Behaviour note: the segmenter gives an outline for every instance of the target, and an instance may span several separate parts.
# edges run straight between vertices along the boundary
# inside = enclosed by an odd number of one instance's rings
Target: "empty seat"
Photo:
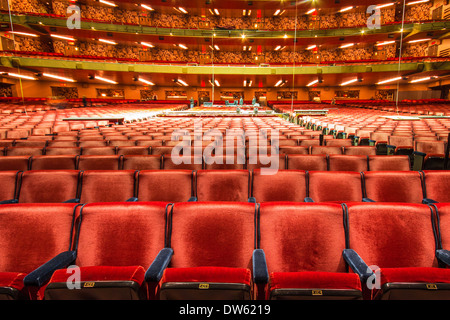
[[[240,155],[231,155],[229,156],[224,154],[223,156],[215,155],[207,155],[203,157],[203,160],[205,165],[205,169],[245,169],[246,165],[246,159],[244,154]]]
[[[355,172],[335,171],[331,172],[321,171],[308,171],[308,199],[317,202],[358,202],[362,201],[363,195],[361,176],[360,172]]]
[[[138,175],[137,197],[139,201],[156,201],[179,202],[187,201],[196,195],[194,194],[195,172],[190,170],[141,170]]]
[[[376,147],[374,146],[351,146],[349,147],[344,147],[344,154],[347,155],[376,155]]]
[[[287,154],[287,169],[292,169],[309,171],[310,170],[320,171],[324,171],[328,170],[328,160],[326,155],[315,155]]]
[[[368,167],[367,156],[363,155],[340,155],[337,154],[333,155],[329,155],[329,171],[349,171],[360,172],[367,171]]]
[[[269,276],[266,283],[266,298],[274,300],[299,299],[309,300],[314,299],[320,300],[329,299],[346,299],[351,300],[362,299],[361,283],[357,274],[348,272],[346,263],[341,257],[346,244],[342,207],[338,204],[272,203],[262,203],[260,209],[259,226],[259,243],[258,248],[264,252],[266,267],[263,262],[253,268],[257,270],[266,269]]]
[[[72,263],[79,268],[80,280],[80,289],[70,289],[67,285],[68,278],[72,272],[64,268],[56,271],[53,275],[45,289],[44,296],[46,300],[132,300],[154,298],[155,294],[156,283],[147,282],[145,278],[146,272],[165,245],[166,203],[160,202],[151,203],[87,204],[80,211],[76,225],[80,225],[79,232],[76,236],[76,260]]]
[[[370,284],[368,297],[374,299],[407,300],[450,299],[450,269],[440,268],[436,256],[436,240],[432,222],[430,206],[419,204],[367,203],[369,204],[349,204],[346,216],[347,221],[348,247],[344,253],[344,257],[351,267],[353,271],[358,273],[364,283]]]
[[[271,154],[273,155],[262,156],[258,155],[252,156],[253,155],[248,155],[246,168],[249,170],[253,170],[263,168],[267,172],[271,171],[274,172],[286,169],[286,154]]]
[[[151,153],[151,149],[150,147],[142,146],[118,146],[116,151],[118,155],[150,155]]]
[[[81,148],[81,154],[84,155],[116,155],[116,147],[114,146],[104,146],[100,147],[85,147]]]
[[[395,202],[418,203],[422,203],[423,198],[421,174],[416,171],[371,171],[363,173],[364,193],[364,197],[378,202]]]
[[[169,247],[173,250],[173,255],[161,279],[160,300],[207,300],[211,299],[230,300],[248,300],[252,298],[252,273],[250,267],[253,251],[255,247],[255,204],[235,202],[231,203],[215,202],[186,202],[175,204],[170,219],[170,224],[168,238]]]
[[[309,148],[305,146],[280,146],[279,149],[279,153],[282,154],[309,154]]]
[[[81,179],[81,193],[79,198],[81,203],[98,202],[118,202],[132,200],[135,196],[135,179],[136,171],[132,170],[89,170],[83,172]]]
[[[351,139],[326,139],[325,141],[325,145],[328,146],[335,146],[342,147],[353,146],[353,140]]]
[[[432,202],[450,202],[450,170],[424,170],[423,173],[423,179],[424,197]]]
[[[322,154],[332,155],[333,154],[337,154],[339,155],[343,153],[342,151],[342,147],[336,146],[311,146],[310,149],[310,154],[314,155],[317,154],[321,155]]]
[[[5,148],[5,155],[8,156],[25,156],[42,155],[44,149],[40,147],[8,147],[10,148]]]
[[[19,171],[25,171],[29,169],[30,162],[31,157],[27,156],[9,156],[7,157],[0,157],[0,171],[8,171],[12,170]]]
[[[251,174],[248,170],[197,170],[196,192],[196,196],[199,201],[248,201],[250,192]]]
[[[81,149],[80,147],[46,147],[44,151],[45,155],[80,155],[82,150]]]
[[[59,255],[58,265],[63,268],[70,265],[74,256],[70,253],[72,243],[71,239],[74,208],[75,204],[7,204],[0,206],[0,241],[1,245],[0,254],[0,299],[4,300],[19,299],[38,299],[37,290],[47,282],[51,274],[42,273],[36,274],[36,269],[40,267],[55,256]],[[49,272],[55,271],[48,268]]]
[[[76,170],[76,156],[72,155],[43,155],[41,156],[33,156],[30,161],[30,169],[33,170]]]
[[[117,155],[82,155],[77,157],[77,168],[80,170],[117,170],[121,169],[121,156]]]
[[[307,187],[306,172],[302,170],[296,170],[292,169],[288,170],[279,170],[274,174],[270,173],[266,174],[260,169],[254,169],[252,176],[252,196],[257,203],[273,201],[280,201],[303,202],[307,194]]]
[[[122,169],[127,170],[152,170],[161,169],[162,162],[161,164],[162,157],[159,155],[124,155],[122,161]]]
[[[20,185],[20,180],[22,175],[22,171],[0,171],[0,203],[16,202],[18,186]]]
[[[368,156],[369,170],[372,171],[406,171],[410,170],[410,158],[406,155],[392,155],[388,156],[382,155],[378,155],[374,156]]]
[[[194,170],[201,170],[203,167],[203,156],[199,155],[178,156],[174,157],[170,155],[162,155],[162,169],[171,169]]]

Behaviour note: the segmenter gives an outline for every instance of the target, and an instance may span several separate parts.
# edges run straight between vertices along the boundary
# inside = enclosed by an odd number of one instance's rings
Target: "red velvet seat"
[[[32,156],[30,163],[30,169],[33,170],[76,170],[76,156],[72,155],[43,155],[41,156]]]
[[[306,172],[301,170],[279,170],[274,174],[262,174],[265,172],[260,169],[254,169],[252,176],[252,196],[256,201],[257,203],[273,201],[282,201],[303,202],[307,194],[307,187]]]
[[[410,158],[406,155],[392,155],[388,156],[384,155],[372,155],[368,156],[369,168],[370,171],[406,171],[410,170]]]
[[[144,170],[139,172],[138,177],[137,197],[139,201],[156,201],[179,202],[184,202],[195,196],[194,192],[195,178],[195,172],[190,170]]]
[[[0,171],[0,203],[3,201],[9,201],[17,199],[17,193],[20,183],[23,172],[19,171]]]
[[[151,153],[151,149],[150,147],[142,146],[120,146],[118,147],[117,148],[117,154],[120,155],[150,155]]]
[[[9,148],[5,148],[5,155],[8,156],[27,156],[42,155],[43,153],[44,148],[40,147],[7,147]]]
[[[17,171],[25,171],[29,169],[31,158],[30,156],[10,156],[4,157],[0,156],[0,171],[12,171],[10,170]]]
[[[340,155],[343,153],[342,148],[343,147],[337,146],[311,146],[310,149],[310,154],[314,155],[317,154],[322,155],[320,154],[335,155]]]
[[[76,245],[77,257],[73,264],[79,268],[80,284],[80,289],[68,289],[67,282],[72,273],[64,268],[56,271],[46,287],[44,295],[46,300],[132,300],[154,298],[157,283],[148,283],[145,278],[145,273],[165,245],[166,208],[168,204],[163,202],[141,203],[106,203],[87,204],[80,211],[76,224],[81,223],[76,236]]]
[[[363,195],[361,176],[360,172],[344,171],[336,171],[332,172],[322,171],[308,171],[308,197],[315,202],[350,202],[354,201],[358,202],[362,201]]]
[[[326,155],[312,155],[292,154],[288,154],[286,162],[287,166],[285,167],[288,169],[292,169],[310,171],[308,170],[324,171],[328,170],[328,159]]]
[[[350,146],[348,147],[344,147],[344,154],[347,155],[376,155],[376,147],[374,146]]]
[[[53,147],[46,147],[44,151],[45,155],[80,155],[82,151],[80,147],[55,147],[51,146]]]
[[[161,169],[162,162],[161,164],[162,157],[159,155],[124,155],[122,162],[122,169],[127,170],[157,170]]]
[[[196,194],[198,201],[239,201],[243,202],[248,201],[250,192],[251,174],[248,170],[197,170],[196,190]]]
[[[171,170],[175,169],[188,170],[201,170],[203,167],[203,157],[199,155],[182,155],[174,157],[166,154],[162,158],[162,169],[167,169]]]
[[[81,154],[84,155],[116,155],[116,147],[114,146],[103,146],[99,147],[85,147],[81,148]]]
[[[361,155],[341,155],[335,154],[333,155],[329,155],[329,171],[349,171],[360,172],[367,171],[368,167],[367,156]]]
[[[121,169],[121,155],[82,155],[77,157],[77,169],[82,170],[117,170]]]
[[[48,279],[42,275],[35,283],[25,285],[24,278],[39,267],[57,255],[71,249],[71,237],[74,208],[75,204],[5,204],[0,207],[0,299],[31,299],[35,300],[39,298],[37,291]]]
[[[361,283],[357,274],[347,272],[347,266],[342,258],[342,254],[346,244],[343,220],[343,211],[341,205],[335,204],[273,203],[262,203],[260,208],[259,235],[260,239],[258,248],[264,250],[269,278],[266,289],[266,298],[274,300],[297,299],[309,300],[314,299],[362,299]]]
[[[424,193],[424,197],[438,202],[450,202],[450,170],[423,170]]]
[[[136,180],[135,179],[136,171],[132,170],[88,170],[83,172],[81,179],[80,196],[80,203],[103,202],[118,202],[130,200],[135,197]]]
[[[230,155],[223,154],[223,156],[217,155],[207,155],[203,157],[203,160],[205,165],[205,169],[229,169],[227,170],[245,169],[246,165],[246,158],[244,154],[240,154]]]
[[[364,197],[379,202],[395,202],[418,203],[422,203],[424,197],[423,197],[421,173],[416,171],[369,171],[363,173],[364,193]]]
[[[368,285],[368,297],[375,299],[405,300],[450,299],[450,268],[440,268],[436,255],[436,242],[435,231],[433,227],[431,210],[429,206],[420,204],[394,203],[369,203],[367,204],[349,204],[347,216],[348,236],[348,249],[344,256],[349,264],[356,270],[362,270],[364,274],[363,279]]]
[[[268,172],[271,171],[275,172],[279,170],[286,170],[286,154],[279,154],[272,154],[260,156],[259,154],[253,155],[248,155],[246,163],[247,163],[246,167],[248,170],[252,170],[264,168],[264,170]]]
[[[77,170],[31,170],[23,173],[20,186],[18,189],[18,197],[19,203],[61,203],[70,200],[77,202],[80,172]]]
[[[165,300],[195,300],[199,299],[206,300],[214,299],[227,300],[247,300],[252,298],[252,279],[250,265],[254,248],[256,204],[236,202],[186,202],[175,204],[170,218],[169,237],[168,242],[174,253],[169,265],[162,276],[160,299]]]

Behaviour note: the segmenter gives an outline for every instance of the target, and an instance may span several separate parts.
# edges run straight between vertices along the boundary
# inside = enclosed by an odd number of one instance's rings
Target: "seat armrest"
[[[145,280],[148,282],[159,282],[163,275],[165,269],[166,269],[170,262],[173,255],[173,249],[169,248],[163,248],[158,254],[157,256],[145,273]]]
[[[76,198],[72,198],[74,199],[70,199],[63,202],[64,203],[79,203],[80,201],[80,199]]]
[[[256,203],[256,201],[255,197],[249,197],[248,200],[249,203]]]
[[[8,200],[0,201],[0,204],[11,204],[18,203],[18,199],[10,199]]]
[[[376,201],[369,198],[362,198],[362,202],[376,202]]]
[[[66,251],[59,254],[27,275],[24,279],[24,285],[31,286],[40,287],[46,283],[50,279],[53,274],[55,270],[59,269],[66,268],[74,262],[76,258],[76,251]]]
[[[437,251],[436,249],[436,256],[438,260],[444,263],[449,266],[450,266],[450,251],[442,249],[438,249]]]
[[[315,201],[313,199],[309,197],[305,197],[304,200],[304,202],[310,202],[311,203]]]
[[[127,198],[126,202],[137,202],[138,200],[138,198],[136,197],[132,197],[128,199]]]
[[[254,282],[257,284],[264,284],[268,283],[269,279],[269,277],[267,265],[265,255],[263,249],[255,249],[252,256],[253,274]]]
[[[428,204],[439,203],[439,202],[432,199],[426,198],[425,197],[422,201],[423,204]]]
[[[352,249],[344,249],[343,252],[343,257],[344,259],[352,270],[359,275],[361,281],[365,281],[371,276],[374,274],[373,272],[357,253]]]
[[[197,197],[190,197],[188,201],[189,202],[197,202]]]

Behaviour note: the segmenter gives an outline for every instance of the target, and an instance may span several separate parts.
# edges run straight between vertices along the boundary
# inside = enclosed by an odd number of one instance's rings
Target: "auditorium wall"
[[[137,85],[117,85],[85,83],[67,83],[43,81],[32,81],[22,80],[21,82],[14,80],[2,81],[13,84],[13,96],[22,96],[22,91],[24,97],[52,97],[52,87],[62,86],[63,87],[76,87],[78,92],[78,97],[81,98],[84,96],[88,98],[103,98],[98,95],[99,89],[112,89],[123,90],[125,99],[141,99],[141,90],[152,90],[157,96],[159,100],[165,100],[166,91],[177,90],[181,90],[179,86],[173,87],[162,87],[158,86],[152,87],[145,87]],[[216,87],[214,91],[214,101],[221,101],[221,94],[224,90],[244,92],[244,100],[251,100],[261,92],[265,93],[268,101],[272,101],[277,100],[277,93],[280,91],[297,91],[297,100],[310,100],[310,91],[319,91],[321,100],[332,100],[335,96],[337,91],[359,91],[359,99],[374,99],[376,95],[377,90],[388,90],[397,89],[397,85],[372,86],[321,87],[311,88],[302,87],[298,88],[287,87],[283,88],[230,88]],[[209,91],[212,98],[212,88],[203,88],[183,87],[182,90],[186,92],[187,99],[193,98],[198,101],[199,92]],[[429,84],[409,84],[400,86],[400,91],[427,91]],[[312,95],[317,96],[318,94]]]

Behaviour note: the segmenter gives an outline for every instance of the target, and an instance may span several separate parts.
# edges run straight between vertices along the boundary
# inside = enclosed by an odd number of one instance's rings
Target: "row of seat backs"
[[[273,282],[258,280],[270,289],[264,288],[269,299],[272,290],[302,284],[302,273],[311,289],[322,286],[333,288],[329,275],[349,273],[348,262],[342,258],[344,250],[354,250],[366,265],[405,271],[408,282],[450,283],[450,274],[433,279],[436,273],[425,271],[436,270],[443,266],[436,256],[436,250],[450,248],[450,205],[446,203],[432,205],[387,203],[336,204],[332,203],[235,203],[189,202],[172,204],[164,202],[127,203],[95,203],[82,205],[68,204],[24,204],[0,206],[0,272],[9,272],[23,279],[43,264],[62,252],[75,251],[67,263],[90,271],[81,273],[82,281],[100,281],[104,278],[98,276],[109,271],[107,267],[119,270],[131,267],[134,273],[137,269],[142,274],[131,278],[144,286],[144,275],[164,248],[173,251],[155,282],[166,281],[207,282],[230,280],[234,275],[223,268],[244,269],[249,275],[264,266],[248,269],[255,250],[263,250],[267,269]],[[66,282],[70,274],[62,268],[49,282]],[[419,279],[406,271],[422,267]],[[33,280],[45,289],[48,279]],[[147,296],[155,296],[157,283],[147,292]],[[353,285],[363,280],[353,273]],[[193,280],[189,275],[202,274],[203,278]],[[123,270],[115,273],[117,278],[126,274]]]
[[[391,170],[406,171],[411,169],[410,158],[405,155],[376,156],[354,155],[328,155],[324,154],[310,155],[297,154],[263,155],[252,154],[247,156],[238,155],[218,157],[214,156],[180,156],[181,160],[173,161],[172,155],[88,155],[74,156],[70,155],[19,156],[0,157],[0,171],[11,170],[50,170],[63,169],[96,170],[118,170],[184,169],[198,170],[203,169],[247,169],[251,170],[264,167],[283,169],[310,170],[323,171],[384,171]]]
[[[199,147],[167,146],[152,146],[148,144],[144,144],[137,146],[98,146],[76,147],[6,147],[2,149],[2,155],[7,156],[36,155],[112,155],[141,154],[145,155],[152,154],[170,154],[175,147],[178,154],[193,154],[197,152],[211,154],[227,154],[227,147],[217,148],[208,145]],[[367,155],[374,155],[378,154],[375,146],[354,146],[350,147],[330,146],[293,146],[283,145],[279,146],[261,145],[255,146],[234,146],[231,151],[235,154],[240,153],[248,154],[262,152],[272,154],[272,153],[287,154],[326,154]]]
[[[248,201],[265,202],[270,201],[313,202],[336,201],[344,202],[349,201],[359,202],[364,201],[419,203],[426,201],[433,202],[450,202],[450,171],[373,171],[369,172],[280,170],[275,173],[261,169],[251,170],[144,170],[140,171],[130,170],[33,170],[23,172],[9,171],[0,172],[1,186],[0,201],[31,202],[52,202],[77,201],[82,203],[91,202],[109,202],[133,200],[138,201],[156,201],[183,202],[194,198],[199,201]]]

